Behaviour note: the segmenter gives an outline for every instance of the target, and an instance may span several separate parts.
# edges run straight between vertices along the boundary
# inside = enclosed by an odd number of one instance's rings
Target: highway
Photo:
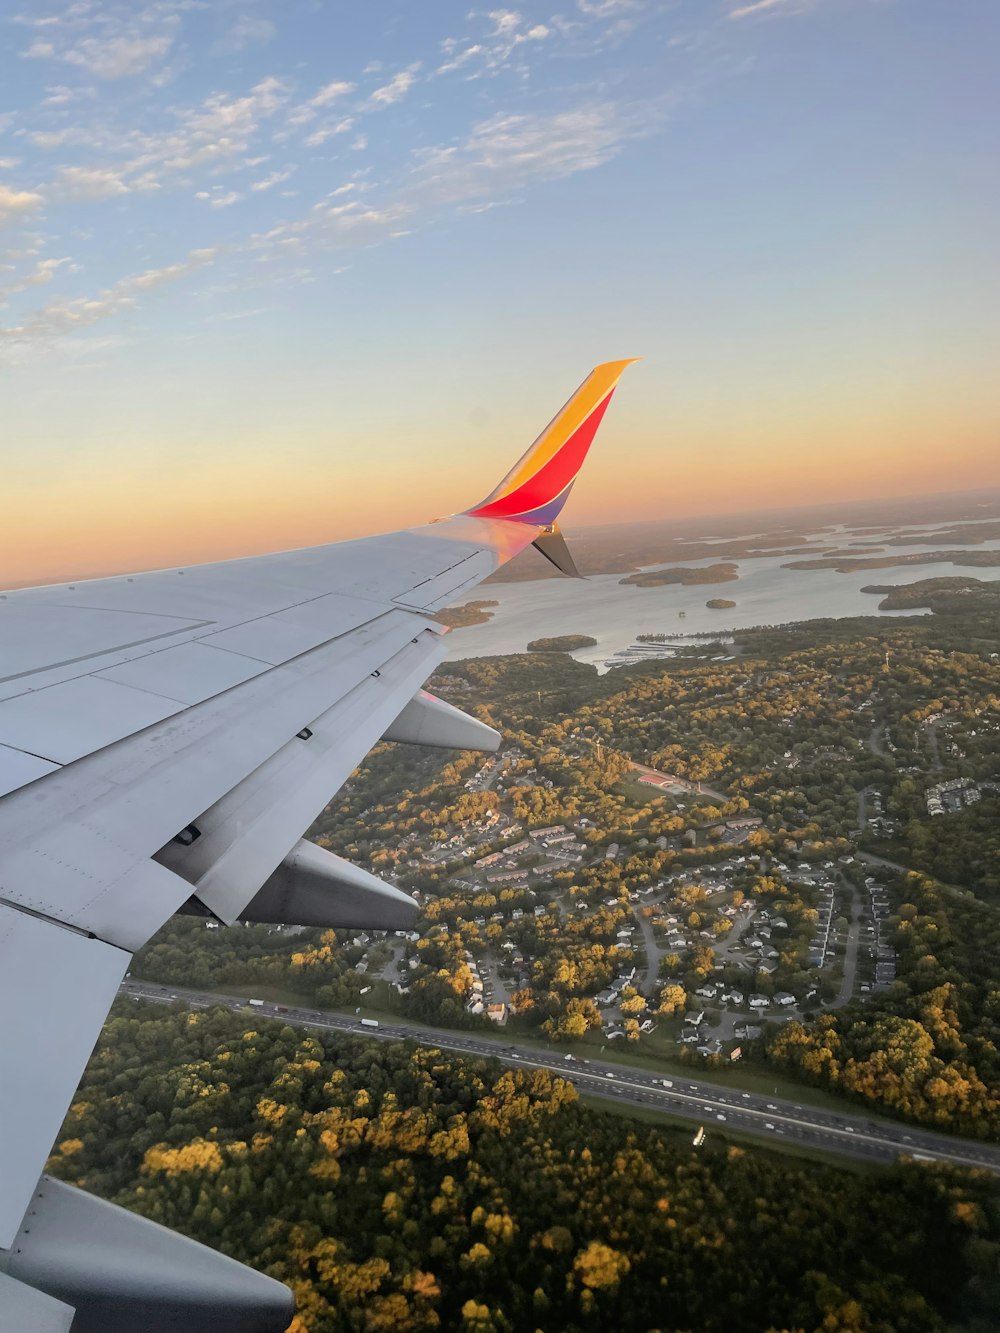
[[[782,1098],[747,1092],[686,1075],[659,1075],[655,1071],[573,1055],[565,1057],[532,1047],[483,1038],[477,1034],[439,1030],[401,1019],[380,1020],[378,1028],[362,1026],[359,1017],[266,1003],[251,1007],[246,999],[129,979],[122,983],[120,995],[166,1004],[180,1002],[193,1009],[216,1006],[278,1020],[299,1028],[342,1032],[382,1040],[409,1040],[462,1054],[495,1058],[513,1067],[545,1068],[571,1081],[579,1091],[704,1125],[706,1133],[728,1129],[786,1144],[887,1164],[902,1154],[921,1160],[945,1161],[960,1166],[987,1169],[1000,1175],[1000,1146],[947,1136],[904,1124],[872,1120],[856,1113],[837,1113]]]

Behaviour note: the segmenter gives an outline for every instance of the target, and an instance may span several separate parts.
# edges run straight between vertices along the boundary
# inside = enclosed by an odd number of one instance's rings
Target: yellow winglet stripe
[[[549,462],[616,385],[624,370],[640,358],[630,358],[601,364],[595,368],[500,484],[483,503],[488,503],[502,498],[521,485]]]

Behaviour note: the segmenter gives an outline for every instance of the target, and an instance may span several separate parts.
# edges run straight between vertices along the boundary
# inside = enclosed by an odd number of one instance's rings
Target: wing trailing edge
[[[293,1299],[288,1287],[208,1247],[67,1184],[43,1175],[34,1189],[27,1213],[10,1250],[0,1255],[0,1273],[18,1285],[46,1294],[51,1300],[48,1324],[7,1324],[8,1305],[0,1303],[0,1325],[5,1331],[53,1333],[69,1326],[54,1320],[69,1307],[73,1333],[239,1333],[282,1333],[293,1315]],[[5,1287],[0,1285],[0,1301],[6,1300]]]

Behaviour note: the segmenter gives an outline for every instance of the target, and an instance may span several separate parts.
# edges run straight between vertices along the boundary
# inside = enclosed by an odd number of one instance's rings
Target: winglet
[[[559,515],[583,463],[621,374],[636,358],[603,363],[594,369],[552,421],[494,491],[480,504],[466,512],[475,517],[504,518],[539,527],[551,527]]]

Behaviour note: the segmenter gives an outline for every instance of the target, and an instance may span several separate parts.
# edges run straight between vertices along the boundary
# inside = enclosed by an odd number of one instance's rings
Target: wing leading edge
[[[486,501],[449,519],[383,536],[261,557],[0,594],[0,1008],[31,1020],[8,1026],[3,1042],[6,1095],[0,1088],[0,1272],[72,1305],[78,1250],[61,1264],[58,1245],[38,1271],[19,1262],[29,1231],[39,1232],[54,1192],[37,1187],[45,1160],[132,954],[176,911],[195,911],[226,923],[244,919],[399,928],[416,911],[408,895],[300,839],[303,832],[379,737],[414,743],[495,750],[500,736],[419,688],[444,655],[443,628],[430,617],[532,543],[565,573],[576,573],[556,522],[628,360],[597,366]],[[280,1330],[289,1318],[284,1289],[248,1273],[254,1309],[238,1327]],[[152,1297],[143,1328],[173,1327],[167,1304],[159,1323]],[[59,1236],[75,1213],[60,1206]],[[220,1302],[233,1279],[229,1269],[220,1278]],[[195,1317],[187,1332],[217,1326]],[[122,1289],[143,1288],[142,1272]]]

